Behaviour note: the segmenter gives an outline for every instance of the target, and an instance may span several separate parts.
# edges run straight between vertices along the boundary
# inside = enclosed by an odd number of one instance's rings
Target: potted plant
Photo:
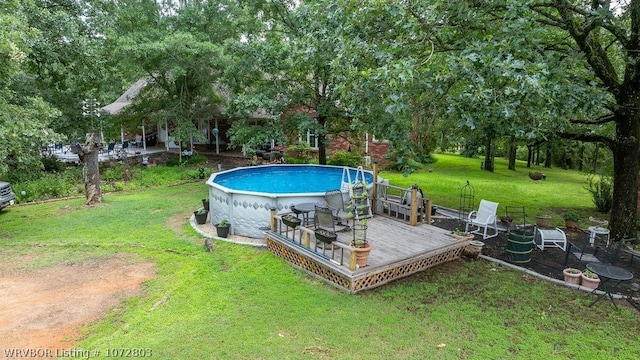
[[[210,203],[208,198],[203,198],[202,201],[203,208],[208,211],[210,211]]]
[[[568,229],[577,229],[578,227],[579,215],[572,211],[568,211],[570,212],[566,212],[563,216],[564,221],[565,219],[565,227]]]
[[[356,263],[359,267],[363,267],[367,265],[368,258],[371,250],[371,245],[366,241],[366,236],[367,224],[366,226],[367,218],[360,220],[358,224],[354,224],[352,228],[353,239],[351,243],[352,250],[356,255]]]
[[[317,229],[313,232],[315,232],[315,236],[317,240],[327,244],[331,244],[333,242],[337,239],[337,235],[335,232],[324,229]]]
[[[461,229],[456,229],[456,230],[452,232],[452,236],[457,239],[460,240],[473,240],[474,236],[474,234],[460,230]]]
[[[564,281],[571,284],[579,285],[580,284],[581,276],[582,272],[580,270],[573,268],[567,268],[563,269]]]
[[[194,211],[194,216],[197,223],[201,225],[206,223],[206,220],[209,212],[208,210],[204,208],[197,209],[199,210]]]
[[[536,215],[536,225],[541,228],[545,228],[550,226],[550,224],[551,216],[547,215]]]
[[[300,225],[301,224],[301,220],[295,216],[294,216],[290,214],[286,214],[288,215],[283,215],[281,218],[283,223],[289,227],[294,228]]]
[[[588,288],[592,289],[596,289],[598,286],[600,282],[598,275],[589,270],[584,270],[586,271],[582,272],[581,277],[582,285]]]
[[[216,224],[215,225],[218,237],[225,238],[228,236],[230,228],[230,224],[227,219],[223,219],[220,223]]]

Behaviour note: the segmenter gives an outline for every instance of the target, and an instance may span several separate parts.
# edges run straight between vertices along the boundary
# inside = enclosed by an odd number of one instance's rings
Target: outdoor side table
[[[300,204],[296,204],[290,209],[297,215],[302,214],[302,219],[303,227],[312,223],[310,219],[310,213],[315,211],[315,206],[320,204],[314,203],[298,203]]]
[[[603,291],[598,296],[589,306],[593,305],[606,295],[608,295],[613,305],[617,310],[617,306],[614,301],[612,293],[622,282],[633,279],[634,275],[625,269],[616,266],[599,263],[588,263],[586,268],[598,275],[601,279],[600,285],[589,294],[593,294],[597,290]],[[613,283],[609,284],[610,280]]]
[[[592,247],[595,243],[595,239],[596,235],[606,235],[607,239],[607,246],[609,245],[610,239],[609,234],[610,236],[610,230],[605,228],[594,226],[592,226],[588,228],[588,229],[590,233],[589,242]]]

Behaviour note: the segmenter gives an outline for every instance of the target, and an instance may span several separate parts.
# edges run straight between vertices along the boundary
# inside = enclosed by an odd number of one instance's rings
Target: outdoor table
[[[322,204],[316,203],[298,203],[300,204],[296,204],[291,207],[292,212],[298,215],[302,214],[303,219],[302,220],[303,226],[311,223],[309,214],[315,211],[315,207],[318,206],[322,206]]]
[[[609,236],[610,232],[610,230],[605,228],[594,226],[592,226],[588,228],[588,229],[590,233],[589,242],[592,247],[595,243],[595,239],[596,235],[606,235],[607,237],[607,247],[609,244],[610,240]]]
[[[587,269],[598,275],[601,279],[600,285],[589,294],[593,294],[597,290],[603,291],[598,296],[589,306],[593,305],[601,299],[604,295],[608,295],[613,305],[617,310],[617,306],[614,301],[612,293],[622,282],[630,280],[635,276],[632,273],[620,267],[599,263],[590,263],[586,265]],[[611,280],[615,281],[609,286],[608,282]]]

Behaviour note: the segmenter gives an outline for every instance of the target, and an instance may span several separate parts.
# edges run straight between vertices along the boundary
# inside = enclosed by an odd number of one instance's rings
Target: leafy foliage
[[[587,183],[584,188],[591,194],[593,203],[595,206],[597,211],[601,213],[607,213],[611,210],[613,202],[613,198],[612,196],[613,192],[612,179],[606,176],[597,176],[592,174],[587,179]]]

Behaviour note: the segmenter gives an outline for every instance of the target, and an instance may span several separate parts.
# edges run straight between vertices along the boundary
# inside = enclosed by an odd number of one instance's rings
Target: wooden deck
[[[377,215],[367,221],[367,240],[372,247],[367,266],[358,268],[355,265],[350,246],[352,231],[339,232],[336,244],[325,249],[320,248],[316,242],[313,230],[301,227],[291,229],[282,224],[278,215],[274,219],[274,230],[265,232],[265,238],[268,247],[274,254],[285,259],[295,266],[333,285],[353,293],[373,288],[410,275],[436,265],[459,258],[465,246],[470,243],[466,240],[459,240],[453,237],[449,231],[427,224],[412,226],[407,223],[381,215]]]

